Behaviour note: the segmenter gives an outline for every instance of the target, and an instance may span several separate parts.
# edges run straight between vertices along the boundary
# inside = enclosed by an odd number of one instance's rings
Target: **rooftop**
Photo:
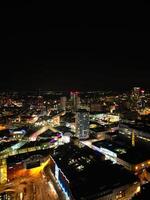
[[[48,156],[52,150],[50,149],[46,149],[44,150],[38,150],[33,152],[29,152],[21,154],[20,154],[13,156],[9,156],[7,159],[8,166],[10,166],[16,164],[18,162],[22,162],[27,159],[31,157],[31,156],[38,155],[36,154],[43,156]]]
[[[87,147],[80,148],[76,146],[69,144],[71,145],[64,145],[57,148],[54,156],[53,157],[59,167],[63,171],[70,183],[73,194],[76,199],[92,199],[98,197],[102,195],[103,196],[105,192],[111,192],[112,189],[129,183],[133,183],[136,179],[134,175],[130,173],[122,167],[118,165],[114,164],[110,161],[105,161],[103,155],[96,152],[92,150]]]
[[[12,146],[13,145],[17,144],[17,141],[11,141],[9,142],[4,142],[0,143],[0,151],[2,151]]]
[[[145,150],[138,147],[132,147],[131,145],[129,146],[126,142],[122,140],[117,140],[116,137],[114,141],[106,140],[98,141],[93,143],[94,146],[101,147],[105,148],[117,154],[117,157],[121,158],[123,160],[132,164],[137,164],[145,161],[149,159],[150,157],[150,153]]]

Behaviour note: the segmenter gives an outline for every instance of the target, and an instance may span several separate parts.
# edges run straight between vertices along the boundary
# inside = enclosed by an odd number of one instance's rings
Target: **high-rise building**
[[[70,94],[71,106],[73,111],[77,111],[80,107],[80,99],[79,92],[71,92]]]
[[[139,109],[144,109],[146,106],[145,96],[145,92],[143,88],[142,90],[140,87],[134,87],[131,92],[130,98],[131,102],[131,106],[136,109],[141,110]]]
[[[67,99],[64,95],[64,97],[61,97],[60,100],[61,109],[64,110],[66,110],[66,105]]]
[[[76,136],[80,139],[87,139],[89,136],[89,112],[85,110],[81,110],[81,109],[77,111],[76,114],[76,119],[75,123],[76,127]]]
[[[139,97],[141,92],[141,88],[139,87],[134,87],[132,92],[134,96],[135,96]]]

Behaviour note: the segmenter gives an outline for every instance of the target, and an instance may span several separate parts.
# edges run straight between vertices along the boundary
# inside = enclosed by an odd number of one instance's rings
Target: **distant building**
[[[139,97],[141,92],[141,88],[139,87],[134,87],[132,93],[133,95]]]
[[[64,97],[61,97],[60,100],[60,105],[62,110],[66,110],[66,107],[67,99],[64,95]]]
[[[70,95],[71,106],[73,111],[77,111],[80,107],[80,99],[79,92],[71,92]]]
[[[78,112],[76,114],[75,124],[76,126],[76,136],[80,139],[87,139],[89,136],[89,112],[85,110],[78,110]]]
[[[139,108],[137,109],[141,108],[145,108],[145,98],[144,93],[145,91],[139,87],[135,87],[132,89],[131,96],[132,107]]]
[[[102,106],[98,103],[93,103],[91,104],[90,105],[90,112],[100,112],[102,110]]]

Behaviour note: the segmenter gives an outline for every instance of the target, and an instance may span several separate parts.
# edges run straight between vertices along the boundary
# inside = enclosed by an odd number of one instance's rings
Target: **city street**
[[[13,194],[14,200],[55,200],[59,200],[57,193],[54,188],[53,185],[50,180],[47,180],[47,179],[40,169],[41,168],[35,168],[31,170],[21,170],[17,172],[16,173],[16,178],[5,185],[0,187],[0,193],[5,192],[12,192]]]

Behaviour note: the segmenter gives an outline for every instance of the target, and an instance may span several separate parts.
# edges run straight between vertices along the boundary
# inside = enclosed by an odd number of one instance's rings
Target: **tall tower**
[[[139,87],[134,87],[133,90],[133,94],[136,96],[140,96],[141,88]]]
[[[80,139],[87,139],[89,136],[89,112],[85,110],[78,110],[76,113],[76,117],[75,121],[76,127],[76,136]]]
[[[60,100],[61,108],[62,110],[66,110],[66,107],[67,99],[64,95],[64,97],[61,97]]]
[[[135,109],[139,108],[140,106],[141,96],[142,98],[142,92],[140,91],[142,91],[140,87],[134,87],[132,90],[130,97],[131,103],[131,107]]]
[[[79,92],[71,92],[70,95],[71,104],[72,108],[73,111],[77,111],[80,107],[80,99]]]

